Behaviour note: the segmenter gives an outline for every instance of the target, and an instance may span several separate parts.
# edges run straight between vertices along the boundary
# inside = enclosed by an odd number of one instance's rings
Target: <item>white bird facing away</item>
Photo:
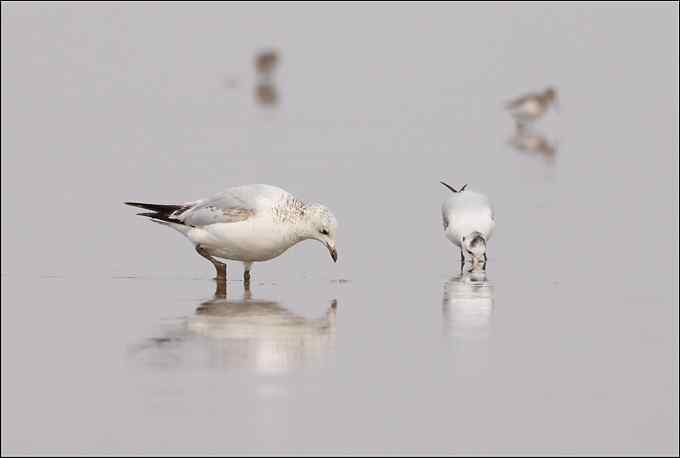
[[[270,185],[256,184],[230,188],[210,198],[178,205],[151,204],[135,202],[124,203],[151,211],[137,214],[148,217],[154,221],[169,226],[186,236],[195,246],[196,251],[216,267],[218,281],[226,281],[226,265],[215,258],[244,262],[244,286],[249,289],[251,263],[270,260],[280,255],[295,244],[308,239],[317,240],[326,246],[334,262],[337,262],[336,237],[337,222],[330,210],[321,204],[309,204],[297,199],[285,190]]]
[[[473,267],[483,261],[485,269],[487,258],[487,243],[491,236],[495,226],[494,214],[487,197],[483,194],[466,189],[466,184],[459,191],[445,183],[440,182],[454,194],[444,201],[442,208],[443,225],[446,237],[455,245],[461,249],[461,271],[464,265],[466,253],[472,257]]]
[[[540,93],[533,93],[524,95],[509,102],[504,107],[510,112],[511,116],[515,119],[518,129],[522,129],[527,124],[534,121],[544,115],[550,106],[557,106],[558,99],[557,96],[557,90],[551,86]]]

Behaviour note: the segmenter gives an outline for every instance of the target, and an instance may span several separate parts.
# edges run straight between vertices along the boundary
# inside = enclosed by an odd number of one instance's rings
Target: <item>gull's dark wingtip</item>
[[[137,213],[137,215],[147,217],[157,221],[162,221],[183,224],[182,221],[172,216],[173,213],[184,208],[180,205],[176,205],[154,204],[138,202],[124,202],[125,205],[141,208],[150,211],[146,212]]]
[[[136,207],[155,212],[166,214],[170,214],[185,207],[181,205],[153,204],[149,203],[137,202],[124,202],[125,205]]]
[[[141,208],[146,208],[147,206],[147,204],[139,202],[135,202],[127,201],[122,203],[125,205]]]

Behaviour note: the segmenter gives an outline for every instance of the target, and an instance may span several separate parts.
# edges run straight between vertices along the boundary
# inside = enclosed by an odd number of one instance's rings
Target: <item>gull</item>
[[[467,184],[458,190],[442,181],[440,183],[452,191],[453,195],[444,201],[442,208],[443,225],[446,237],[461,250],[461,271],[465,263],[465,252],[472,257],[473,267],[482,262],[485,270],[487,261],[486,248],[487,242],[491,237],[495,224],[493,212],[487,197],[480,193],[466,189]]]
[[[194,245],[197,253],[212,263],[216,269],[218,284],[227,280],[226,265],[214,258],[244,262],[244,285],[247,290],[250,285],[250,272],[253,263],[266,261],[277,257],[299,242],[310,239],[319,241],[326,246],[334,262],[338,262],[335,238],[337,225],[336,219],[327,207],[317,203],[310,204],[296,198],[285,190],[269,185],[256,184],[230,188],[209,198],[177,205],[125,202],[125,204],[150,211],[137,214],[150,218],[155,222],[171,227],[187,237]]]
[[[544,115],[544,114],[551,105],[557,106],[557,91],[554,87],[549,87],[542,92],[527,94],[509,102],[504,106],[510,113],[516,121],[518,129],[524,128],[526,124],[534,121]]]

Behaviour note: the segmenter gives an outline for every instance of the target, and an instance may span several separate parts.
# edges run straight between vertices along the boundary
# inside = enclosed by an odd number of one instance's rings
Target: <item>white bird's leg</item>
[[[484,263],[483,267],[485,271],[486,269],[487,264],[488,260],[487,255],[488,254],[484,253]]]
[[[462,247],[461,250],[461,261],[460,265],[461,273],[462,273],[465,263],[465,259]]]
[[[196,249],[197,253],[208,260],[213,264],[216,269],[217,274],[216,279],[218,283],[226,283],[227,279],[226,265],[223,263],[218,261],[214,258],[208,254],[208,253],[204,248],[197,244]]]
[[[250,289],[250,285],[251,275],[250,271],[251,269],[252,263],[248,262],[244,262],[244,289],[247,291],[251,290]]]

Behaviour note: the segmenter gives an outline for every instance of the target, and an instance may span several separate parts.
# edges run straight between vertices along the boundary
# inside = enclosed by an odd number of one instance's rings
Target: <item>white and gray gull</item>
[[[461,249],[461,271],[465,263],[466,255],[471,257],[473,266],[482,263],[485,269],[487,258],[487,244],[495,226],[494,214],[488,199],[484,194],[466,189],[467,184],[458,190],[447,184],[440,182],[454,193],[442,204],[442,215],[445,234],[450,241]]]
[[[307,204],[284,190],[271,185],[255,184],[230,188],[210,198],[177,205],[155,204],[136,202],[125,202],[125,204],[149,210],[139,214],[176,230],[188,238],[195,246],[196,251],[216,267],[218,281],[226,281],[226,265],[214,258],[239,261],[244,263],[244,286],[249,289],[251,263],[270,260],[280,255],[295,244],[308,239],[317,240],[326,246],[333,260],[337,263],[336,235],[337,221],[329,209],[320,204]]]

